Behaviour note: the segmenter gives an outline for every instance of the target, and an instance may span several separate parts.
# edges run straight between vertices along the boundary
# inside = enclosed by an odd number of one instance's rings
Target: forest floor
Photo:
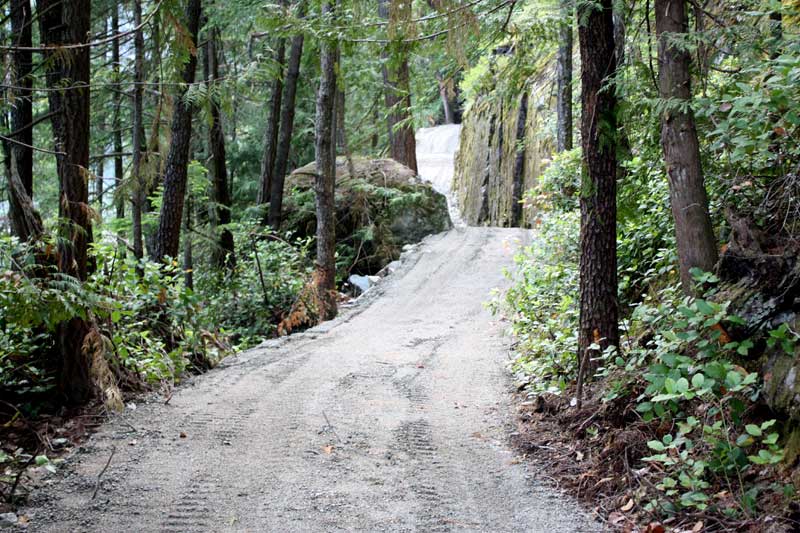
[[[510,378],[506,368],[511,340],[484,307],[492,289],[506,286],[503,268],[512,268],[514,252],[531,236],[523,229],[459,228],[431,237],[404,259],[401,267],[334,320],[300,334],[272,341],[223,361],[221,366],[179,388],[167,402],[156,396],[112,418],[33,493],[28,507],[20,510],[30,531],[282,531],[382,531],[589,532],[601,529],[575,502],[538,479],[512,448],[509,437],[514,425]],[[420,174],[442,177],[453,165],[436,152],[420,159]]]

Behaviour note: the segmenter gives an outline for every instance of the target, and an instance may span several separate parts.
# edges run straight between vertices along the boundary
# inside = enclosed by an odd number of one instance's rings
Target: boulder
[[[755,348],[743,363],[761,374],[764,381],[762,399],[781,421],[785,421],[784,430],[787,463],[793,463],[800,454],[800,344],[795,335],[800,329],[800,261],[798,257],[799,250],[792,246],[781,250],[774,249],[767,253],[760,250],[748,250],[732,242],[721,258],[719,266],[720,290],[716,297],[720,301],[731,301],[728,312],[741,318],[744,324],[730,324],[728,330],[733,339],[751,338],[755,343]],[[783,338],[776,338],[774,333],[783,325],[789,328]]]
[[[398,258],[404,245],[419,242],[427,235],[447,230],[452,226],[448,212],[446,198],[420,179],[413,170],[391,159],[353,158],[355,176],[351,176],[344,158],[338,158],[337,163],[336,194],[335,198],[338,265],[344,278],[351,274],[370,275],[378,272],[387,264]],[[291,173],[286,182],[287,188],[285,222],[284,228],[301,237],[314,236],[316,224],[313,185],[316,171],[315,163],[310,163]]]

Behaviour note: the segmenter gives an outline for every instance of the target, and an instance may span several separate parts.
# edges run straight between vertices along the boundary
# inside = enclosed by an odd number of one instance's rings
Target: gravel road
[[[333,322],[227,359],[224,365],[178,389],[168,405],[156,400],[120,415],[103,428],[38,497],[39,508],[32,508],[30,531],[175,532],[224,531],[280,532],[345,531],[398,531],[573,532],[599,529],[566,497],[538,483],[507,445],[511,411],[509,383],[505,369],[509,340],[484,307],[492,288],[505,286],[502,267],[511,267],[513,251],[528,235],[522,230],[491,228],[461,228],[430,238],[361,303]],[[116,450],[92,501],[97,479],[112,452]]]
[[[167,404],[155,398],[110,420],[38,493],[28,513],[31,531],[164,532],[315,532],[352,531],[428,532],[461,531],[498,532],[588,532],[600,529],[572,500],[537,481],[508,445],[512,411],[507,364],[510,340],[484,306],[493,289],[507,286],[501,270],[513,267],[513,253],[530,235],[525,230],[457,226],[449,232],[427,238],[415,252],[407,254],[399,270],[372,289],[334,321],[226,359],[220,367],[183,385]],[[447,195],[458,136],[457,125],[420,131],[420,173]]]

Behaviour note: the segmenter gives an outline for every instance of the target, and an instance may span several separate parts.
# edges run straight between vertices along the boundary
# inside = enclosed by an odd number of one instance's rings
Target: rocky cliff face
[[[512,98],[505,98],[493,93],[479,96],[466,111],[461,132],[460,148],[456,157],[453,192],[463,218],[467,225],[510,226],[530,227],[534,217],[530,210],[519,203],[524,197],[524,192],[535,185],[552,152],[554,144],[552,137],[544,128],[545,118],[554,112],[554,100],[551,96],[551,87],[544,77],[540,80],[529,81],[526,90]]]

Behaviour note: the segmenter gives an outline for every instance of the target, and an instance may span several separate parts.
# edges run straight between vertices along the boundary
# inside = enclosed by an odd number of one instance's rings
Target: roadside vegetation
[[[583,149],[562,145],[522,201],[537,235],[518,255],[513,287],[493,300],[494,311],[508,318],[518,346],[512,367],[522,398],[519,445],[563,487],[585,499],[609,527],[632,531],[766,530],[770,527],[791,528],[798,515],[796,464],[798,457],[794,372],[798,351],[798,244],[797,177],[800,165],[797,137],[798,68],[797,7],[788,2],[742,2],[708,5],[692,2],[616,3],[606,2],[562,4],[562,13],[578,12],[577,33],[592,30],[609,37],[614,46],[602,61],[620,63],[604,78],[598,93],[612,96],[598,123],[587,124],[587,69],[595,68],[598,58],[579,53],[583,75]],[[536,85],[536,76],[524,70],[530,62],[500,59],[482,75],[468,74],[465,79],[526,79]],[[530,55],[546,56],[565,44],[556,5],[547,4],[554,15],[548,35]],[[706,210],[687,220],[675,207],[693,179],[708,200],[681,209]],[[596,157],[587,156],[587,127],[599,129],[607,158],[595,175]],[[592,246],[605,237],[596,230],[612,212],[611,249]],[[482,92],[500,100],[519,94],[512,82]],[[565,123],[555,116],[541,130],[563,139]],[[609,167],[617,189],[605,203],[592,198],[603,193]],[[705,216],[712,226],[710,245],[695,233]],[[671,146],[671,127],[683,120],[682,146]],[[689,147],[696,129],[697,153],[674,153]],[[685,88],[669,88],[677,79],[685,79]],[[660,19],[665,12],[677,26]]]

